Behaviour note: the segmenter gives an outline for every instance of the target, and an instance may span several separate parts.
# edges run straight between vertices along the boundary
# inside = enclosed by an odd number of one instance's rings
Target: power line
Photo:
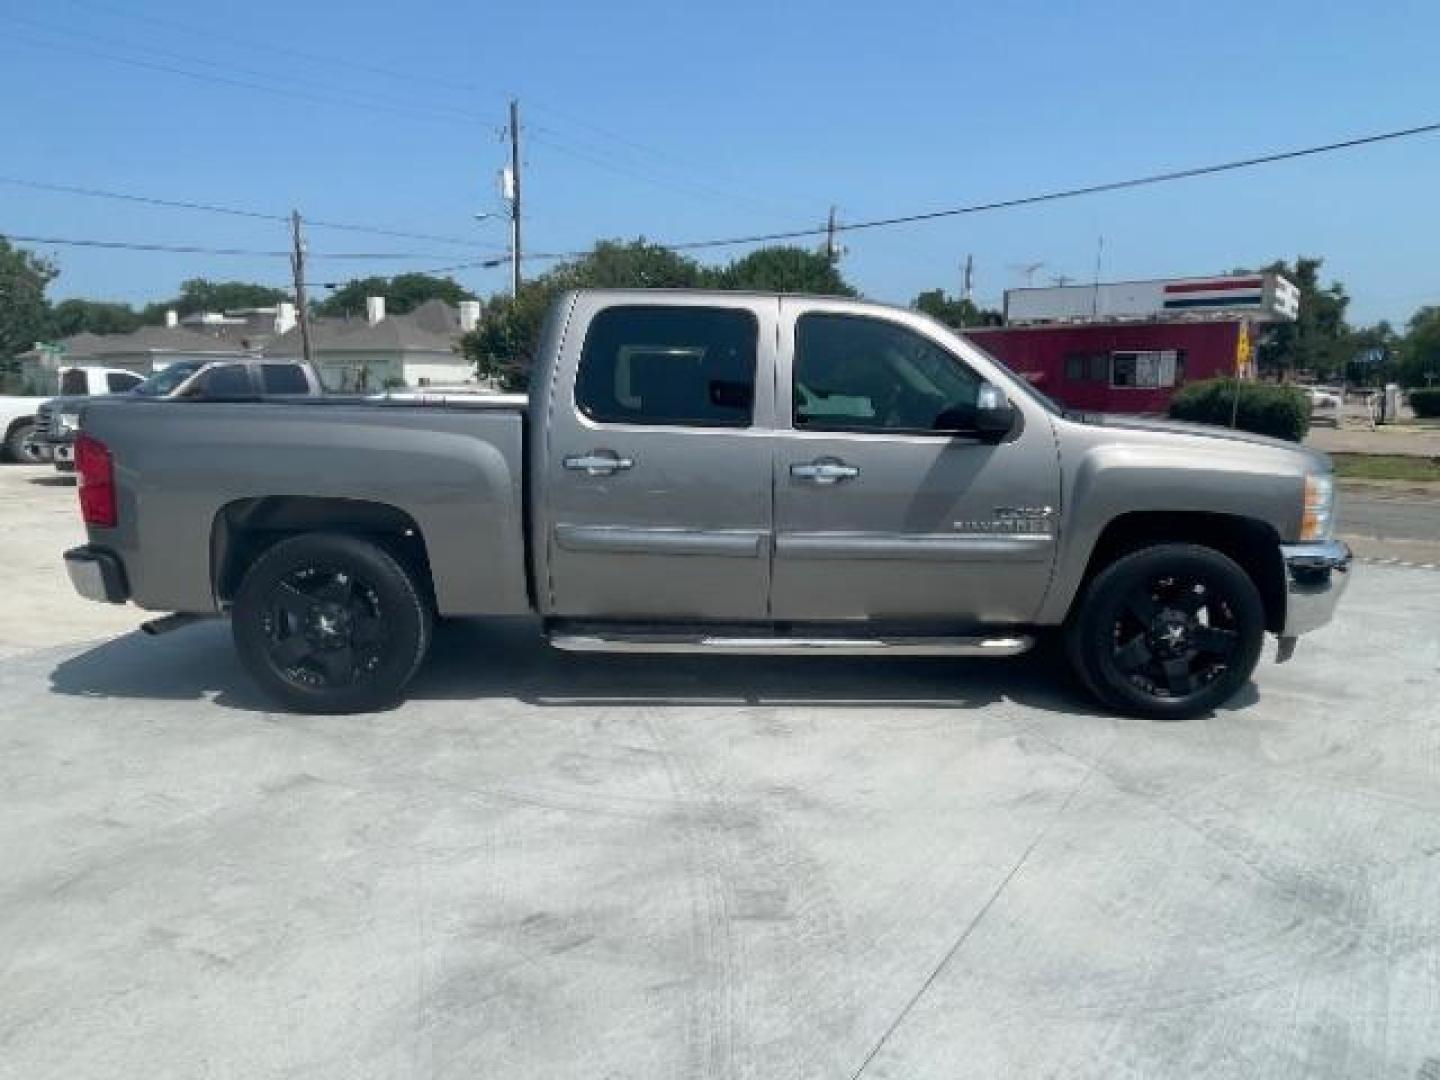
[[[340,57],[297,49],[268,40],[235,37],[228,29],[220,34],[188,24],[141,14],[92,0],[68,0],[72,5],[111,15],[129,22],[140,22],[172,32],[177,32],[200,38],[212,44],[216,42],[244,45],[248,50],[257,50],[379,75],[407,83],[423,82],[429,84],[472,93],[492,93],[474,84],[448,79],[421,71],[404,71]]]
[[[127,241],[114,241],[91,238],[67,238],[24,235],[0,231],[0,236],[11,241],[52,246],[80,247],[143,252],[156,252],[237,256],[291,258],[291,250],[262,250],[242,248],[224,248],[195,245],[176,245]],[[311,253],[307,256],[312,259],[351,260],[430,260],[440,258],[433,253],[384,252],[373,253],[359,252]]]
[[[950,208],[855,222],[837,223],[835,232],[876,229],[1045,203],[1223,173],[1432,133],[1440,131],[1440,121],[1418,126],[1219,163],[1157,173],[1122,180],[1062,189],[1026,196]],[[693,250],[825,236],[828,227],[820,226],[732,237],[656,244],[673,251]],[[533,258],[574,258],[586,252],[569,252],[529,256]]]
[[[328,96],[302,93],[292,88],[296,80],[287,74],[285,88],[212,73],[219,70],[265,79],[273,78],[268,72],[207,59],[201,60],[110,36],[74,32],[20,16],[5,15],[9,19],[54,36],[65,36],[65,47],[104,60],[185,77],[330,104],[354,104],[397,112],[408,111],[431,118],[469,125],[488,122],[478,114],[448,106],[432,107],[385,100],[367,102],[339,96],[333,84],[301,79],[299,84],[317,87]],[[612,146],[600,150],[592,145],[564,145],[554,140],[538,140],[602,169],[609,169],[650,184],[710,199],[724,199],[756,209],[773,210],[782,204],[749,196],[732,189],[658,176],[653,165],[630,167],[615,157]],[[682,159],[573,116],[563,110],[540,104],[542,109],[605,136],[614,143],[633,148],[656,159],[678,161]],[[413,82],[416,77],[390,69],[267,44],[264,49],[323,63],[330,63]],[[132,55],[122,56],[74,47],[73,38],[78,37],[129,50]],[[475,92],[485,92],[475,85],[425,77],[424,81]],[[170,29],[204,34],[189,27],[178,26],[153,19],[141,19]],[[180,61],[196,71],[154,61],[155,56]],[[114,11],[106,6],[70,0],[93,9]],[[30,42],[55,49],[63,46],[50,42]]]
[[[53,42],[11,35],[9,39],[32,45],[66,51],[100,60],[178,76],[197,81],[221,84],[261,92],[289,100],[304,100],[348,108],[376,109],[410,117],[418,117],[452,123],[465,123],[461,115],[443,113],[421,107],[361,100],[334,95],[320,95],[205,71],[195,71],[169,64],[76,46],[68,43],[62,46]]]
[[[53,24],[10,13],[0,17],[63,40],[68,45],[78,38],[106,46],[117,46],[144,57],[158,57],[202,68],[212,68],[264,79],[277,78],[276,73],[238,65],[232,62],[218,61],[154,47],[150,41],[139,42],[128,38],[77,30],[72,27]],[[334,91],[333,83],[296,76],[293,68],[280,74],[287,86],[296,85],[315,87],[323,91]],[[430,114],[446,114],[462,120],[470,119],[469,114],[453,106],[413,104],[412,109]],[[362,95],[381,108],[397,104],[387,96],[379,96],[361,91]],[[347,96],[358,103],[364,103],[347,89]]]
[[[211,43],[242,45],[251,51],[257,50],[386,77],[410,85],[422,83],[472,94],[499,96],[495,87],[483,87],[476,83],[439,76],[422,70],[402,70],[340,56],[298,49],[271,41],[236,37],[228,29],[221,35],[187,24],[140,14],[94,0],[69,0],[70,4],[130,22],[139,22],[172,32],[200,38]],[[594,132],[611,141],[660,159],[667,159],[690,169],[703,168],[699,163],[616,132],[543,101],[536,101],[526,94],[527,105]],[[714,165],[703,166],[708,172]]]
[[[36,190],[123,201],[143,205],[197,211],[250,219],[287,223],[289,216],[256,210],[196,201],[178,200],[0,175],[0,183]],[[471,247],[480,250],[503,250],[493,245],[478,244],[472,241],[440,235],[391,229],[344,222],[307,219],[306,224],[310,226],[399,238],[423,240]]]

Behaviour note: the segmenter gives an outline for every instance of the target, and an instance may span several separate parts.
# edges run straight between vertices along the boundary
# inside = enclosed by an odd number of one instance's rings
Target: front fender
[[[1306,469],[1302,457],[1220,440],[1176,440],[1172,446],[1158,440],[1141,444],[1112,444],[1085,448],[1065,471],[1065,490],[1056,573],[1037,620],[1044,626],[1063,622],[1086,576],[1092,557],[1106,529],[1126,515],[1174,515],[1174,528],[1165,534],[1176,541],[1201,540],[1200,524],[1216,515],[1266,525],[1280,539],[1299,536]],[[1196,536],[1185,535],[1193,522]]]

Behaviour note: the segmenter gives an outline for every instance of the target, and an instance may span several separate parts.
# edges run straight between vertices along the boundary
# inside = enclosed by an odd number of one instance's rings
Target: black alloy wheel
[[[344,688],[371,679],[380,665],[385,643],[384,611],[378,594],[370,582],[352,575],[348,570],[334,566],[310,565],[289,572],[271,590],[264,620],[269,655],[278,670],[300,687]]]
[[[1227,700],[1252,676],[1263,641],[1265,617],[1258,590],[1244,570],[1219,551],[1192,545],[1160,545],[1128,554],[1105,569],[1093,580],[1067,633],[1070,658],[1082,680],[1101,700],[1123,711],[1156,717],[1181,718],[1204,713]]]
[[[237,647],[248,672],[267,693],[292,710],[321,713],[351,713],[382,708],[396,702],[428,651],[433,616],[424,593],[410,571],[379,545],[352,535],[316,533],[289,537],[265,551],[244,576],[232,610],[232,628]]]

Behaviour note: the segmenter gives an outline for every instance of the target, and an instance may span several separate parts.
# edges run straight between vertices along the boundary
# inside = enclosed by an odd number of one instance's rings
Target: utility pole
[[[1098,238],[1094,271],[1092,298],[1092,319],[1098,319],[1099,292],[1104,250],[1104,238],[1102,233]]]
[[[518,296],[521,283],[521,179],[520,129],[518,100],[512,99],[509,105],[510,174],[511,257],[512,294]]]
[[[827,223],[825,249],[825,257],[832,266],[838,261],[838,251],[836,243],[836,230],[837,226],[836,213],[836,207],[832,204],[830,208]]]
[[[960,324],[962,328],[966,325],[968,312],[972,304],[973,282],[973,254],[967,253],[963,271],[961,297],[962,303],[960,313]]]
[[[312,346],[308,308],[305,287],[305,246],[302,233],[301,218],[298,210],[292,210],[291,220],[292,230],[292,248],[291,259],[296,298],[297,318],[301,336],[303,359],[307,365],[313,365]]]

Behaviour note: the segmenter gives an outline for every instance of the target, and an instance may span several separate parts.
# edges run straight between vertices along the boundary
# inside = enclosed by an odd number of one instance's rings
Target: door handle
[[[619,471],[632,469],[634,463],[633,459],[619,457],[609,452],[592,452],[588,454],[565,457],[562,463],[567,470],[584,472],[591,476],[607,476]]]
[[[835,484],[858,476],[860,471],[857,467],[832,459],[824,459],[804,464],[791,464],[790,471],[792,477],[822,485]]]

